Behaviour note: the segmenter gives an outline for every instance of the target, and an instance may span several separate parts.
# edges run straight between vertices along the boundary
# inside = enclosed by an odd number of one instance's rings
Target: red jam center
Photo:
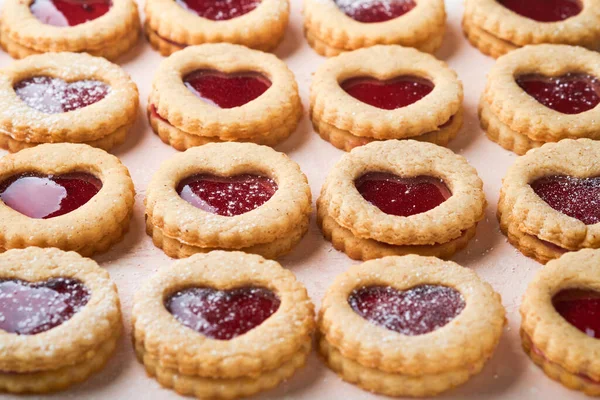
[[[562,291],[553,298],[553,305],[558,313],[571,324],[591,337],[600,339],[600,293],[584,290],[571,289]]]
[[[441,179],[427,176],[420,176],[413,178],[404,178],[388,173],[372,172],[364,175],[355,181],[355,186],[364,199],[377,207],[385,213],[393,215],[406,217],[425,212],[438,206],[451,197],[451,192]]]
[[[530,185],[536,194],[554,209],[564,214],[577,219],[588,225],[596,224],[600,222],[600,177],[590,178],[578,178],[567,176],[550,176],[537,179]]]
[[[208,103],[221,108],[227,109],[241,106],[259,97],[271,86],[271,82],[263,76],[254,72],[246,72],[231,74],[226,74],[218,71],[208,70],[198,70],[184,77],[184,83],[188,89],[197,96]]]
[[[33,283],[17,280],[8,280],[0,281],[0,329],[10,333],[15,333],[21,335],[32,335],[47,331],[69,320],[73,315],[81,310],[87,303],[90,297],[88,289],[79,281],[67,278],[56,278],[45,282]]]
[[[250,12],[256,8],[260,4],[260,0],[176,0],[177,4],[178,4],[185,9],[194,13],[201,17],[212,20],[217,21],[229,20],[241,16]]]
[[[372,23],[383,22],[397,18],[411,11],[416,5],[415,0],[334,0],[339,9],[351,18],[359,22],[366,23]]]
[[[63,113],[76,110],[93,104],[101,100],[108,94],[110,87],[103,82],[92,80],[84,80],[71,83],[67,83],[61,79],[45,76],[36,76],[21,81],[14,86],[15,93],[30,107],[41,112],[50,114]]]
[[[112,1],[108,0],[34,0],[30,6],[30,10],[33,15],[44,24],[61,27],[74,26],[99,18],[108,12],[112,5]]]
[[[86,173],[73,173],[62,175],[53,175],[45,176],[32,173],[26,173],[9,178],[0,184],[0,199],[9,207],[31,218],[46,219],[61,216],[77,209],[85,204],[101,190],[103,184],[98,178]]]
[[[262,176],[245,174],[231,177],[223,177],[211,175],[196,175],[181,181],[176,190],[182,198],[199,209],[212,213],[224,216],[234,216],[243,214],[253,210],[267,202],[277,191],[277,185],[272,179]]]
[[[165,303],[166,308],[182,324],[212,339],[229,340],[245,333],[258,326],[276,312],[281,302],[274,293],[267,289],[263,288],[246,287],[225,291],[217,290],[210,288],[191,288],[177,292],[168,298]]]
[[[583,8],[580,0],[499,0],[497,1],[505,7],[522,16],[541,22],[553,22],[562,21],[579,14]]]
[[[400,76],[393,79],[382,81],[368,77],[352,78],[341,83],[342,89],[355,98],[365,103],[378,108],[388,110],[392,110],[405,107],[418,101],[425,97],[432,91],[434,87],[433,83],[426,79],[414,76]]]
[[[547,107],[559,112],[566,114],[578,114],[595,108],[600,102],[600,80],[590,75],[577,73],[569,73],[565,75],[557,77],[547,77],[536,74],[524,75],[517,78],[516,82],[522,89],[539,102]]]
[[[461,313],[465,306],[464,298],[457,290],[448,287],[433,285],[423,285],[404,291],[400,291],[390,287],[377,286],[365,287],[355,290],[348,299],[349,304],[357,314],[375,324],[396,332],[409,336],[421,335],[437,330],[450,322]]]

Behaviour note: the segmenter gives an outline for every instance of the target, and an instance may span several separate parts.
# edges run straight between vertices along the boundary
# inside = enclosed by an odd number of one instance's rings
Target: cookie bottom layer
[[[463,31],[465,36],[470,43],[481,52],[486,55],[497,58],[511,51],[518,49],[520,47],[498,38],[486,31],[478,27],[471,22],[469,16],[465,15],[462,22]]]
[[[137,359],[144,364],[147,374],[154,378],[163,386],[174,390],[181,395],[190,395],[199,398],[224,399],[230,399],[249,396],[275,387],[285,380],[291,377],[296,371],[304,366],[311,349],[311,342],[309,341],[302,346],[300,351],[279,367],[273,370],[264,372],[256,377],[233,378],[229,379],[194,376],[180,374],[175,370],[161,367],[157,360],[147,355],[141,346],[135,345]]]
[[[390,256],[399,256],[411,254],[434,257],[445,259],[449,258],[460,250],[466,247],[468,243],[476,234],[476,225],[468,229],[458,238],[446,243],[431,245],[409,245],[403,246],[393,245],[376,241],[371,239],[364,239],[354,236],[351,231],[341,226],[331,217],[327,213],[326,209],[317,202],[317,223],[321,229],[324,236],[327,240],[331,241],[334,248],[345,253],[351,258],[355,260],[368,260]]]
[[[303,112],[301,104],[296,110],[296,114],[286,120],[285,124],[263,135],[239,139],[222,139],[218,137],[211,137],[192,134],[183,131],[170,124],[152,110],[152,105],[149,103],[147,113],[150,124],[153,130],[161,139],[166,144],[170,145],[178,150],[183,151],[189,148],[215,142],[225,142],[230,141],[249,142],[273,147],[286,139],[295,131]]]
[[[114,337],[106,341],[99,346],[94,356],[88,360],[81,363],[53,370],[42,371],[29,373],[22,373],[0,372],[0,392],[21,393],[45,393],[63,390],[75,384],[85,380],[94,373],[97,372],[103,368],[112,355],[117,345],[120,334],[120,322],[119,327]]]
[[[337,148],[346,151],[350,151],[355,148],[369,143],[375,141],[381,140],[368,137],[361,137],[353,135],[347,131],[339,129],[327,123],[313,120],[313,128],[319,134],[321,138],[329,142]],[[461,109],[453,116],[449,124],[442,126],[439,130],[412,137],[403,137],[384,139],[380,141],[394,139],[416,140],[436,144],[441,146],[445,146],[453,139],[457,136],[463,124],[463,110]]]
[[[550,361],[536,348],[528,334],[521,330],[520,334],[522,342],[522,346],[526,354],[530,357],[533,362],[541,368],[547,376],[556,381],[571,389],[581,391],[590,396],[600,396],[600,382],[596,382],[591,379],[584,376],[571,373],[566,370],[559,364]]]
[[[418,397],[433,396],[463,384],[468,381],[470,377],[479,373],[491,355],[487,355],[473,365],[465,366],[465,368],[432,375],[408,375],[388,373],[377,369],[366,367],[345,357],[322,336],[319,341],[319,352],[328,366],[344,380],[357,385],[363,389],[388,396],[403,396]]]
[[[288,253],[297,245],[308,230],[309,222],[309,218],[308,218],[300,225],[295,227],[283,237],[272,242],[263,244],[259,244],[243,248],[218,248],[221,250],[233,250],[256,254],[260,255],[268,259],[275,259]],[[146,232],[153,240],[154,245],[164,251],[169,257],[176,258],[186,258],[198,253],[206,253],[217,249],[216,248],[202,247],[195,246],[180,242],[179,240],[165,236],[162,230],[154,225],[148,220],[146,224]]]

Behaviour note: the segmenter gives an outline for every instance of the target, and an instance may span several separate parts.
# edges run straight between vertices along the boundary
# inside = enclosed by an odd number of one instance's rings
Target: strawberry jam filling
[[[566,215],[579,220],[588,225],[596,224],[600,222],[600,177],[588,178],[579,178],[568,176],[557,175],[540,178],[531,183],[531,187],[538,196],[554,209]]]
[[[68,213],[77,209],[85,204],[97,194],[102,187],[102,182],[93,175],[85,173],[72,173],[61,175],[39,175],[32,172],[13,176],[0,183],[0,199],[9,207],[31,218],[42,219],[54,218]]]
[[[165,301],[166,308],[180,323],[210,338],[220,340],[229,340],[241,335],[260,325],[279,309],[280,301],[276,295],[266,288],[245,287],[225,291],[208,288],[190,288],[176,292]]]
[[[223,216],[237,216],[256,209],[268,201],[277,191],[277,185],[272,179],[257,175],[244,174],[231,177],[226,177],[211,175],[195,175],[185,179],[178,184],[177,191],[182,198],[194,206],[205,211]]]
[[[362,102],[381,109],[392,110],[405,107],[418,101],[428,95],[433,90],[434,84],[430,81],[421,77],[406,75],[408,76],[401,76],[388,80],[382,81],[374,78],[366,77],[351,78],[341,83],[341,88],[351,96]]]
[[[228,20],[239,17],[252,11],[260,4],[260,0],[176,0],[176,3],[185,9],[204,18],[216,21],[221,21]]]
[[[62,113],[76,110],[93,104],[103,99],[110,92],[110,87],[102,82],[94,80],[84,80],[68,83],[61,79],[47,76],[37,76],[20,81],[14,86],[14,90],[21,100],[25,102],[28,106],[38,111],[49,114]]]
[[[383,22],[397,18],[407,13],[417,6],[414,0],[334,0],[339,9],[351,18],[359,22],[366,23],[372,23]]]
[[[355,181],[355,186],[364,199],[387,214],[406,217],[426,212],[438,206],[451,197],[451,192],[441,179],[428,176],[420,176],[412,178],[404,178],[389,173],[371,172],[362,176]]]
[[[588,290],[570,289],[559,292],[553,299],[553,304],[557,312],[572,325],[587,335],[594,338],[600,339],[600,293]]]
[[[569,73],[562,76],[554,77],[548,77],[537,74],[531,74],[520,76],[516,79],[517,84],[527,93],[539,102],[547,107],[564,114],[578,114],[595,108],[600,102],[600,80],[593,76],[587,74],[577,73]]]
[[[518,14],[527,18],[540,22],[553,22],[562,21],[577,15],[582,11],[583,7],[579,0],[497,0],[500,4]]]
[[[34,0],[30,6],[31,13],[40,21],[45,24],[61,27],[75,26],[99,18],[108,12],[112,5],[112,0]]]
[[[90,293],[84,284],[76,280],[68,278],[55,278],[44,282],[32,283],[19,280],[6,280],[0,281],[0,329],[10,333],[15,333],[19,335],[32,335],[47,331],[67,321],[87,304],[90,297]]]
[[[400,291],[388,286],[373,286],[360,288],[352,292],[348,300],[350,306],[358,315],[375,324],[407,336],[415,336],[432,332],[446,325],[459,315],[465,307],[465,303],[461,294],[453,288],[435,285],[421,285],[405,291]]]
[[[226,74],[218,71],[210,70],[197,70],[185,76],[183,80],[187,88],[197,96],[206,102],[217,107],[227,109],[241,106],[259,97],[271,86],[271,82],[259,73],[251,72],[243,72],[232,74]]]

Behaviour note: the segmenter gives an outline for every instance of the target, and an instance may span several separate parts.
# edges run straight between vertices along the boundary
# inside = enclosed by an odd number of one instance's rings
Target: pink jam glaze
[[[435,285],[421,285],[405,291],[400,291],[390,287],[378,286],[365,287],[353,291],[348,300],[350,306],[360,316],[375,324],[408,336],[422,335],[437,330],[450,322],[461,313],[465,306],[464,300],[461,294],[454,289],[448,287]]]
[[[267,202],[277,191],[277,184],[271,179],[263,176],[244,174],[231,177],[223,177],[211,175],[195,175],[181,181],[176,190],[182,198],[196,207],[208,212],[224,216],[234,216],[243,214],[253,210]]]
[[[388,214],[407,217],[428,211],[438,206],[451,197],[451,192],[441,179],[427,176],[420,176],[412,178],[403,178],[389,173],[371,172],[362,176],[355,181],[355,185],[360,194],[369,202]]]
[[[112,5],[112,0],[34,0],[30,7],[31,13],[40,21],[45,24],[61,27],[73,26],[97,19],[107,13]]]
[[[562,21],[577,15],[582,11],[583,7],[579,0],[497,0],[500,4],[518,14],[527,18],[540,22],[553,22]]]
[[[531,183],[531,187],[538,196],[554,209],[564,214],[577,219],[581,221],[587,225],[591,225],[600,222],[600,177],[588,178],[578,178],[567,176],[558,175],[540,178]]]
[[[103,99],[110,92],[110,87],[103,82],[92,80],[85,80],[68,83],[59,78],[55,78],[46,76],[36,76],[18,82],[14,87],[16,94],[30,107],[38,111],[49,114],[62,113],[76,110],[93,104]]]
[[[588,290],[570,289],[559,292],[553,299],[553,304],[557,312],[572,325],[589,336],[595,338],[600,339],[600,293]]]
[[[246,287],[223,291],[210,288],[189,288],[175,293],[165,301],[165,305],[169,312],[182,324],[210,338],[220,340],[230,340],[247,332],[261,324],[279,309],[280,301],[274,293],[265,288]]]
[[[177,4],[178,4],[185,9],[196,14],[201,17],[216,21],[221,21],[228,20],[239,17],[252,11],[260,4],[260,0],[176,0]]]
[[[0,198],[6,205],[31,218],[42,219],[54,218],[68,213],[77,209],[85,204],[97,194],[102,187],[102,182],[92,175],[85,173],[72,173],[61,175],[51,175],[45,176],[32,173],[27,173],[13,176],[0,183]]]
[[[566,114],[578,114],[595,108],[600,102],[600,82],[597,78],[587,74],[573,73],[569,73],[562,76],[556,77],[547,77],[536,74],[532,74],[520,76],[516,79],[517,84],[526,92],[539,102],[547,107],[559,112]]]
[[[90,297],[89,291],[81,282],[68,278],[57,278],[42,282],[32,283],[19,280],[6,280],[0,281],[0,329],[10,333],[15,333],[19,335],[32,335],[47,331],[67,321],[87,304]]]
[[[208,103],[221,108],[227,109],[241,106],[259,97],[271,86],[271,82],[266,78],[260,74],[253,72],[243,72],[232,74],[226,74],[218,71],[210,70],[197,70],[184,77],[184,83],[189,90],[200,98]]]
[[[339,9],[351,18],[359,22],[366,23],[372,23],[383,22],[397,18],[407,13],[417,6],[415,0],[334,0]]]
[[[414,76],[400,76],[392,79],[383,81],[368,77],[352,78],[341,83],[341,88],[351,96],[362,102],[381,109],[392,110],[408,106],[420,100],[429,94],[434,89],[434,84],[430,81],[426,79]]]

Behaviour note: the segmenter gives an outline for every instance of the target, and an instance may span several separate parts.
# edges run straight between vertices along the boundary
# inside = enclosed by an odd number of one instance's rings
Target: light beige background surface
[[[476,237],[465,250],[455,256],[453,260],[475,271],[501,293],[508,315],[509,322],[496,353],[481,374],[463,386],[440,397],[444,399],[577,399],[585,397],[548,379],[522,352],[518,333],[520,320],[518,309],[522,295],[533,275],[541,266],[523,256],[510,246],[500,232],[495,214],[501,179],[516,157],[488,140],[479,128],[476,112],[478,98],[484,87],[486,73],[495,62],[471,47],[461,33],[460,24],[463,8],[460,0],[447,0],[448,28],[443,47],[436,55],[457,71],[465,89],[465,126],[450,147],[467,158],[477,169],[485,184],[485,190],[489,204],[485,220],[479,226]],[[107,253],[94,258],[107,270],[118,286],[125,318],[126,332],[115,355],[103,372],[66,392],[42,397],[49,399],[134,399],[155,400],[182,398],[173,392],[162,388],[152,379],[146,377],[142,366],[136,361],[129,337],[131,308],[133,294],[146,278],[158,269],[173,262],[154,246],[144,232],[143,200],[148,182],[160,163],[177,152],[152,133],[144,114],[153,75],[162,57],[152,50],[146,40],[140,40],[137,47],[118,61],[131,75],[140,89],[141,109],[134,129],[126,143],[113,151],[129,168],[137,190],[135,211],[130,230],[124,241]],[[355,262],[335,250],[322,237],[312,216],[310,231],[300,244],[291,254],[280,260],[281,264],[295,273],[306,286],[317,308],[324,293],[335,277]],[[379,398],[340,380],[313,354],[305,368],[280,387],[256,397],[263,399],[372,399]],[[308,177],[315,200],[327,173],[343,153],[315,135],[306,112],[296,133],[277,148],[298,162]],[[276,52],[295,72],[306,111],[311,75],[324,60],[311,50],[303,38],[301,18],[301,0],[292,0],[292,17],[285,39]],[[0,66],[7,66],[12,61],[8,55],[0,53]]]

